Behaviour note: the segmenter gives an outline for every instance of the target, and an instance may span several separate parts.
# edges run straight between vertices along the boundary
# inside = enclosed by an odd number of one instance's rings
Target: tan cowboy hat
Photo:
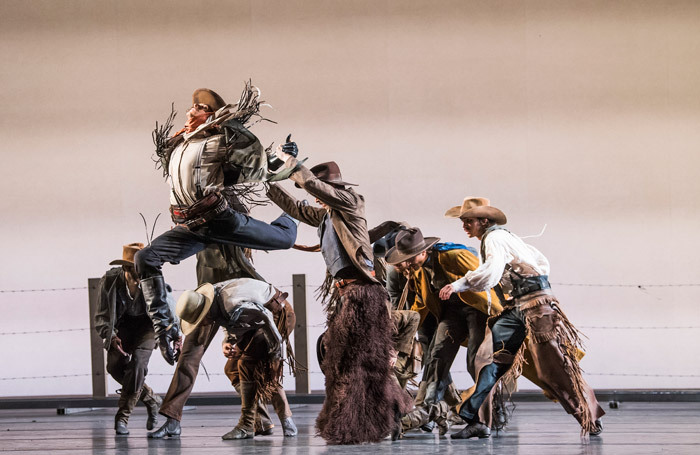
[[[116,259],[109,263],[109,265],[134,266],[134,257],[136,253],[140,250],[144,248],[144,243],[131,243],[123,246],[123,254],[122,259]]]
[[[499,225],[503,225],[507,223],[506,215],[500,210],[490,205],[490,199],[478,197],[466,197],[461,206],[456,206],[449,209],[445,212],[445,217],[452,218],[458,218],[462,219],[471,218],[485,218],[490,220]]]
[[[400,263],[417,255],[431,247],[441,240],[437,237],[428,237],[424,238],[422,233],[419,228],[410,228],[399,232],[396,236],[395,240],[395,244],[387,253],[385,258],[386,262],[393,265]]]
[[[190,334],[204,318],[208,313],[211,307],[215,293],[214,286],[209,283],[205,283],[193,291],[189,290],[184,292],[177,301],[176,312],[181,322],[181,329],[184,335]]]
[[[193,104],[204,104],[210,107],[214,112],[218,110],[226,104],[222,97],[212,90],[205,88],[201,88],[194,91],[192,98]]]

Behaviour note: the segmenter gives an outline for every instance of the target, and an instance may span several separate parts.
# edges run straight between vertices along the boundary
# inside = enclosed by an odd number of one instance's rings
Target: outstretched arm
[[[306,224],[316,227],[320,225],[326,212],[322,208],[310,206],[302,201],[296,199],[278,184],[271,184],[267,192],[267,197],[293,218],[297,219]]]

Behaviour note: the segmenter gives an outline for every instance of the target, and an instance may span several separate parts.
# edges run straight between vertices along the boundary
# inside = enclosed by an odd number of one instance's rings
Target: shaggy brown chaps
[[[380,441],[391,433],[398,423],[398,418],[412,408],[412,401],[408,393],[402,390],[394,377],[390,363],[390,352],[392,345],[392,324],[387,306],[388,294],[380,284],[356,282],[341,289],[339,301],[328,317],[328,327],[324,339],[326,354],[321,366],[326,378],[326,398],[316,422],[318,433],[329,444],[355,444]]]

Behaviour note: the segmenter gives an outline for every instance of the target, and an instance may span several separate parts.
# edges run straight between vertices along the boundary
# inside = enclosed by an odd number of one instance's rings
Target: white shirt
[[[497,229],[487,234],[483,243],[485,254],[485,259],[477,269],[469,272],[462,278],[452,283],[452,287],[455,292],[472,291],[486,291],[496,286],[503,276],[506,265],[511,264],[516,270],[518,265],[527,265],[531,267],[540,275],[548,275],[550,268],[549,263],[545,256],[534,247],[525,243],[518,237],[504,229]],[[512,288],[509,282],[502,283],[504,292],[509,292]]]
[[[169,171],[171,187],[170,204],[188,206],[193,204],[199,199],[197,195],[197,185],[200,185],[203,196],[215,189],[223,189],[224,176],[222,166],[227,152],[223,142],[223,134],[218,134],[208,137],[202,137],[201,130],[208,127],[211,122],[211,116],[208,121],[201,125],[193,132],[184,134],[184,140],[172,152],[169,164]]]
[[[274,296],[276,292],[275,288],[270,284],[259,280],[248,278],[238,278],[216,284],[215,286],[221,290],[224,306],[227,310],[231,310],[236,307],[244,303],[253,303],[263,305],[269,301]]]

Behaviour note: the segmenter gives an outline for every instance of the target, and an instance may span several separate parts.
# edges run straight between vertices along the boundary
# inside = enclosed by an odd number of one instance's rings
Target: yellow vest
[[[437,257],[438,264],[434,264],[435,268],[440,267],[449,282],[453,282],[461,278],[468,272],[476,269],[479,265],[479,259],[466,249],[456,249],[440,252],[429,252],[433,258]],[[430,276],[423,267],[412,273],[411,278],[417,297],[411,309],[418,312],[421,317],[421,324],[430,311],[439,321],[442,311],[442,303],[437,292],[431,292]],[[486,314],[492,315],[502,312],[502,307],[497,296],[493,290],[489,290],[491,297],[491,310],[488,314],[488,298],[486,292],[478,292],[466,291],[458,294],[459,298],[465,303]]]

